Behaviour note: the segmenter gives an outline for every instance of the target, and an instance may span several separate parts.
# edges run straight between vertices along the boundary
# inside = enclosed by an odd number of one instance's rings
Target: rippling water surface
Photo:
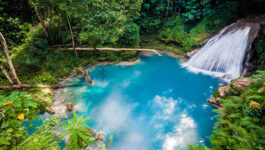
[[[108,135],[113,135],[114,139],[110,149],[115,150],[179,150],[186,149],[188,144],[203,143],[209,146],[209,135],[211,134],[214,123],[214,117],[213,108],[208,104],[207,100],[221,83],[219,79],[201,74],[194,74],[181,67],[179,60],[166,56],[161,57],[153,55],[149,57],[142,56],[140,63],[132,66],[110,65],[100,65],[90,69],[92,78],[96,81],[96,86],[69,87],[61,90],[60,95],[68,102],[73,102],[74,106],[78,109],[78,115],[94,118],[87,123],[91,127],[104,132]],[[73,78],[71,82],[85,82],[83,79]]]

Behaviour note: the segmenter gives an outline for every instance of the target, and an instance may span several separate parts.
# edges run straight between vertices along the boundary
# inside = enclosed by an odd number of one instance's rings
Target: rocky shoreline
[[[219,100],[228,96],[232,96],[233,94],[232,90],[240,91],[241,92],[247,89],[247,86],[252,82],[249,79],[244,77],[245,78],[240,78],[236,79],[227,85],[225,86],[220,86],[210,99],[208,99],[208,102],[213,106],[218,108],[222,108],[222,104]]]

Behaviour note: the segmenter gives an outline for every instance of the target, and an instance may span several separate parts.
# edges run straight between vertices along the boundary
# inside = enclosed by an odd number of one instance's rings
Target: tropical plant
[[[222,103],[222,108],[215,110],[218,114],[218,120],[215,125],[214,134],[210,137],[212,145],[211,149],[215,150],[228,149],[235,149],[254,150],[258,149],[262,150],[265,146],[264,137],[265,139],[265,129],[264,125],[265,121],[264,116],[265,99],[265,95],[260,89],[264,88],[265,76],[265,71],[257,71],[259,72],[251,77],[252,81],[246,90],[242,91],[238,91],[236,88],[237,92],[235,96],[228,96],[218,100]],[[190,149],[194,150],[197,149],[207,149],[207,147],[199,145],[190,146]]]
[[[90,127],[85,124],[88,120],[92,119],[90,118],[83,118],[82,116],[77,118],[77,114],[75,112],[73,119],[68,120],[68,124],[60,128],[65,129],[67,130],[62,134],[62,137],[69,135],[69,139],[67,141],[67,145],[65,149],[72,149],[74,150],[85,149],[88,145],[93,143],[97,141],[96,140],[94,137],[93,138],[89,130],[87,129]]]
[[[35,149],[37,148],[39,150],[55,150],[60,149],[59,144],[59,135],[60,134],[56,133],[56,129],[58,129],[60,123],[60,119],[59,116],[54,115],[43,122],[43,123],[39,128],[38,126],[38,130],[33,133],[33,134],[29,136],[21,143],[16,147],[16,149],[23,150],[28,150]]]
[[[5,149],[9,149],[16,145],[16,144],[21,142],[24,138],[24,131],[25,131],[23,126],[21,126],[24,119],[26,119],[30,120],[34,118],[39,111],[40,107],[39,103],[35,101],[31,97],[27,95],[28,94],[23,92],[19,92],[15,91],[17,92],[13,92],[8,96],[6,96],[0,95],[0,127],[1,125],[0,132],[0,147]]]

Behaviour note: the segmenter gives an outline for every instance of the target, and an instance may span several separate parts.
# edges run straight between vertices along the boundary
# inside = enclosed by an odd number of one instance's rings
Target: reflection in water
[[[113,135],[114,139],[110,149],[115,150],[156,150],[160,149],[169,150],[177,150],[186,149],[187,145],[202,142],[209,146],[208,137],[211,133],[214,122],[212,108],[206,101],[217,87],[220,81],[215,78],[201,74],[194,74],[189,72],[180,66],[178,60],[167,56],[161,57],[154,56],[148,57],[143,57],[141,62],[133,66],[108,65],[95,67],[91,73],[92,78],[96,81],[97,85],[93,86],[72,87],[61,89],[56,92],[56,101],[64,99],[68,102],[72,102],[79,115],[94,118],[87,123],[91,127],[104,132],[108,135]],[[79,82],[86,82],[79,79],[73,79]]]

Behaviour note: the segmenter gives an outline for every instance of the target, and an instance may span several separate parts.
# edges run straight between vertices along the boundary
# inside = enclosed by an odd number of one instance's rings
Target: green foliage
[[[7,41],[12,59],[19,77],[24,84],[57,84],[58,79],[69,74],[74,67],[97,63],[103,61],[110,61],[115,62],[125,60],[133,60],[138,56],[138,52],[134,51],[115,52],[105,51],[99,51],[79,52],[79,60],[75,57],[74,53],[69,51],[53,50],[49,47],[54,44],[67,44],[71,42],[68,21],[70,22],[76,44],[83,44],[94,47],[108,46],[117,47],[138,47],[140,39],[139,33],[141,28],[143,33],[150,32],[159,32],[158,38],[169,45],[162,44],[150,38],[151,46],[147,44],[148,48],[154,47],[161,50],[167,50],[179,54],[201,45],[210,35],[229,23],[233,20],[240,4],[232,0],[192,0],[188,1],[180,0],[146,0],[143,4],[142,0],[124,0],[118,1],[88,0],[55,0],[51,1],[29,0],[31,6],[37,6],[46,25],[49,35],[49,41],[45,37],[42,28],[38,21],[33,9],[29,7],[28,1],[0,1],[0,29]],[[215,133],[211,138],[213,149],[261,149],[264,145],[264,106],[265,70],[252,77],[254,81],[244,92],[231,88],[233,96],[220,99],[224,108],[218,111],[220,116],[216,125]],[[21,149],[33,149],[34,147],[51,149],[58,148],[57,135],[52,132],[59,122],[54,118],[47,120],[33,135],[28,136],[21,125],[24,118],[30,120],[36,116],[43,104],[35,101],[24,93],[14,92],[0,89],[0,95],[8,96],[0,96],[0,149],[10,149],[15,147]],[[77,118],[75,114],[74,120],[69,121],[69,125],[65,126],[66,130],[65,134],[71,134],[67,147],[74,149],[84,148],[94,140],[87,129],[85,123],[87,119]],[[264,40],[260,40],[256,46],[260,64],[264,64]],[[34,99],[50,98],[50,94],[44,94],[41,89],[36,88],[29,90],[29,94],[34,94]],[[0,73],[0,83],[5,84],[9,82]],[[196,145],[190,149],[208,149],[208,147]],[[170,48],[171,43],[176,44]],[[30,25],[33,21],[35,24]]]
[[[1,1],[0,4],[0,32],[2,33],[6,40],[10,48],[11,47],[12,47],[22,43],[28,29],[29,24],[22,21],[21,22],[20,16],[13,16],[10,12],[14,8],[10,7],[10,2],[6,1],[6,2]],[[16,11],[18,11],[17,9]]]
[[[35,27],[31,27],[29,32],[27,33],[27,37],[24,44],[18,46],[10,49],[11,53],[11,57],[17,73],[22,83],[27,84],[55,84],[59,81],[57,80],[68,75],[74,67],[83,66],[90,64],[94,64],[100,61],[109,61],[113,62],[134,60],[140,54],[136,51],[124,51],[120,52],[104,51],[87,51],[79,52],[79,59],[76,59],[73,51],[51,50],[48,42],[45,38],[42,29],[40,25]],[[0,84],[8,84],[8,82],[2,73],[0,73]],[[4,90],[3,93],[7,92],[7,90]]]
[[[27,34],[27,38],[25,39],[25,43],[19,46],[12,49],[12,53],[11,57],[17,58],[15,59],[14,60],[15,68],[19,68],[18,73],[19,71],[23,72],[27,72],[38,71],[41,69],[41,60],[45,60],[50,55],[47,55],[49,50],[48,42],[44,37],[43,31],[41,30],[41,26],[36,26],[38,27],[31,27],[30,33],[29,31]],[[24,67],[19,67],[16,65],[20,65]]]
[[[258,60],[259,68],[261,69],[265,69],[265,29],[262,30],[264,30],[263,37],[262,35],[260,40],[258,40],[257,44],[256,53],[257,51]]]
[[[50,15],[43,19],[50,20],[48,25],[49,39],[50,42],[55,44],[67,42],[70,42],[71,38],[69,38],[70,32],[69,23],[70,23],[76,43],[77,42],[80,44],[86,44],[93,47],[98,47],[104,45],[113,45],[111,46],[127,44],[125,46],[137,46],[139,43],[139,29],[138,25],[134,24],[134,20],[138,17],[141,8],[142,0],[124,0],[120,1],[84,0],[78,0],[74,1],[68,0],[62,1],[58,0],[50,1],[45,1],[31,0],[31,5],[39,7],[41,12],[45,14],[49,11]],[[124,36],[126,39],[130,39],[131,42],[125,42]]]
[[[44,122],[39,128],[38,126],[38,130],[34,132],[35,133],[29,136],[21,143],[16,148],[16,149],[23,150],[29,150],[38,148],[40,150],[55,150],[60,149],[58,145],[59,143],[59,136],[57,132],[54,130],[58,129],[59,123],[60,125],[60,120],[59,116],[54,115],[46,120]]]
[[[240,6],[241,3],[233,0],[226,0],[228,1],[224,1],[217,6],[215,10],[215,13],[210,17],[209,18],[209,26],[212,28],[223,26],[227,25],[229,23],[233,20],[236,19],[237,15],[237,11]]]
[[[183,8],[179,8],[184,10],[184,11],[181,15],[184,17],[185,21],[191,21],[199,19],[204,16],[210,16],[214,14],[214,10],[211,8],[213,7],[211,3],[212,3],[212,0],[192,0],[188,1],[179,1],[179,5]]]
[[[186,51],[190,50],[195,47],[201,45],[205,40],[205,39],[209,37],[209,32],[211,32],[208,28],[208,22],[207,18],[204,19],[196,25],[189,31],[186,31],[185,28],[184,20],[179,17],[176,17],[176,19],[172,21],[169,21],[160,32],[157,37],[161,40],[167,42],[165,43],[171,42],[175,42],[175,43],[180,45],[184,51]]]
[[[74,115],[74,118],[70,120],[68,120],[68,125],[63,126],[62,128],[67,130],[61,136],[70,135],[69,140],[68,138],[66,149],[71,149],[75,150],[84,149],[90,144],[94,143],[96,140],[97,139],[93,138],[88,129],[90,127],[85,124],[88,120],[92,119],[90,118],[85,118],[84,120],[82,116],[78,118],[76,112]]]
[[[168,43],[169,42],[173,41],[175,42],[183,45],[183,43],[187,37],[188,35],[186,34],[188,34],[185,30],[184,24],[183,20],[179,17],[176,17],[175,20],[169,21],[167,24],[158,36],[159,39],[164,41]]]
[[[0,95],[0,122],[1,126],[0,131],[0,147],[3,149],[9,149],[15,145],[23,140],[24,132],[24,128],[20,125],[22,124],[22,120],[26,119],[30,120],[34,118],[38,112],[40,108],[40,104],[32,99],[31,97],[26,94],[28,93],[14,91],[16,92],[12,92],[9,96],[4,96]]]
[[[203,18],[199,17],[200,15],[197,16],[201,19],[195,23],[187,23],[187,18],[193,20],[192,18],[198,15],[192,15],[192,12],[196,13],[198,12],[191,10],[190,9],[191,12],[183,14],[187,17],[182,18],[179,16],[175,17],[175,16],[171,17],[163,26],[162,31],[161,29],[157,37],[161,40],[166,42],[166,43],[170,42],[174,42],[179,45],[180,45],[183,51],[187,51],[192,50],[192,49],[202,45],[212,32],[215,32],[228,23],[233,17],[235,13],[234,13],[237,7],[237,3],[233,1],[229,1],[219,4],[214,13],[209,9],[208,13],[206,9],[206,14],[211,12],[211,16],[207,15]],[[189,1],[191,2],[186,2],[189,3],[186,7],[192,7],[189,5],[196,1]],[[202,1],[208,6],[210,1]],[[194,9],[196,9],[198,4],[194,6]]]
[[[217,18],[212,22],[220,22],[224,23],[224,20],[219,20],[220,16],[221,17],[227,18],[234,15],[230,12],[238,10],[234,5],[235,1],[225,0],[188,0],[190,1],[182,0],[146,0],[142,5],[141,15],[138,20],[138,24],[140,25],[144,32],[155,32],[162,27],[164,23],[170,22],[170,18],[174,18],[177,16],[183,19],[186,24],[191,24],[196,23],[206,17],[209,18]]]
[[[145,0],[142,5],[141,12],[141,14],[138,20],[137,19],[137,24],[139,24],[145,33],[146,32],[151,32],[155,31],[159,29],[163,23],[163,17],[165,13],[166,9],[166,0]]]
[[[126,24],[124,27],[124,32],[121,36],[117,42],[118,43],[121,45],[125,45],[129,47],[136,47],[138,46],[140,41],[140,37],[139,32],[140,32],[140,28],[137,24],[133,23],[129,23],[131,24]]]
[[[131,39],[131,42],[125,44],[132,44],[133,47],[139,43],[139,27],[133,23],[134,19],[138,16],[140,9],[142,0],[134,0],[132,1],[128,0],[124,0],[120,2],[116,2],[100,1],[94,0],[86,7],[93,8],[93,11],[89,13],[82,13],[81,23],[82,27],[79,36],[79,41],[82,43],[88,43],[92,46],[97,46],[103,44],[116,44],[119,39],[124,38],[124,36],[129,36],[125,38]]]
[[[251,77],[252,81],[246,90],[236,93],[237,96],[230,96],[223,98],[219,100],[222,104],[222,108],[218,109],[219,116],[215,126],[214,134],[210,137],[212,145],[211,149],[215,150],[227,149],[241,149],[248,150],[261,149],[265,147],[264,139],[265,131],[264,123],[265,123],[264,115],[265,105],[265,94],[258,90],[264,87],[265,77],[265,71],[257,71],[259,72]],[[203,149],[197,145],[196,145],[190,147],[190,149]]]

